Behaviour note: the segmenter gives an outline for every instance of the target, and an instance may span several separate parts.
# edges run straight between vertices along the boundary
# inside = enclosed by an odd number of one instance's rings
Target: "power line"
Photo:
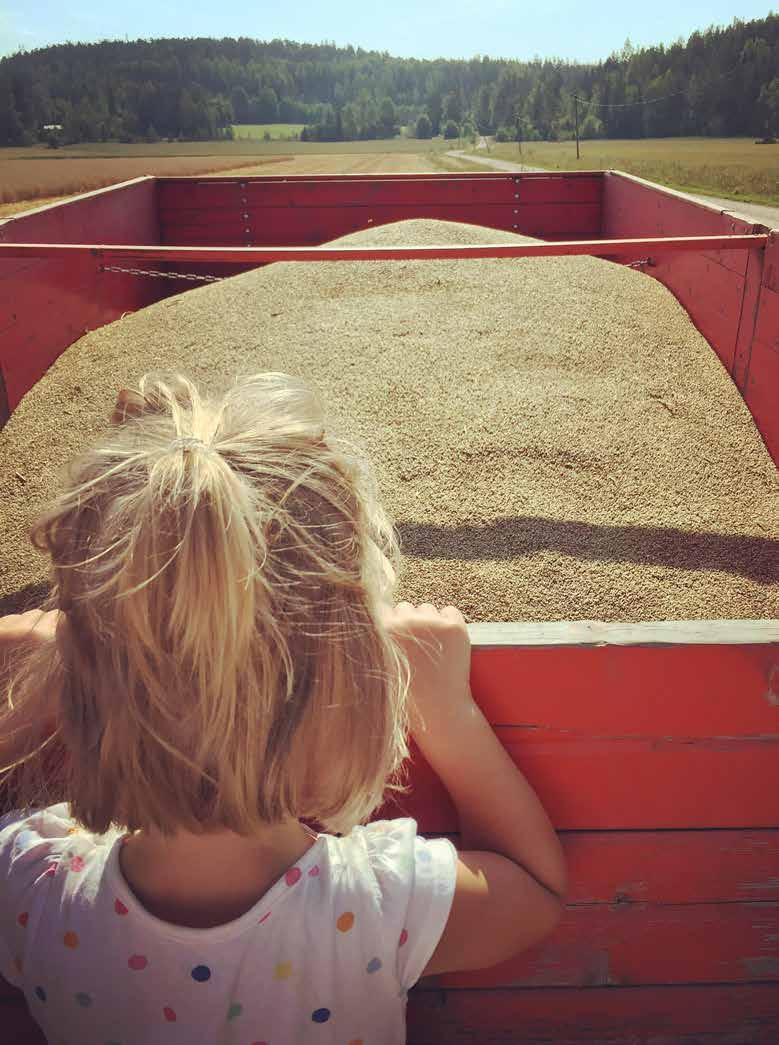
[[[645,105],[654,104],[683,95],[688,96],[689,87],[688,89],[677,91],[667,95],[649,99],[640,99],[634,102],[616,103],[604,103],[596,102],[574,95],[572,96],[574,100],[582,103],[587,106],[592,107],[611,109],[633,107],[639,105]],[[718,78],[723,80],[730,76],[740,68],[738,64]]]

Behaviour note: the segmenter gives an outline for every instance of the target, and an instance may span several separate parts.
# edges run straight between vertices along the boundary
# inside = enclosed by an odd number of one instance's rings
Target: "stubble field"
[[[17,205],[26,201],[44,201],[113,184],[144,175],[179,176],[235,172],[258,173],[338,173],[377,171],[418,171],[435,169],[427,155],[449,147],[450,142],[419,142],[414,139],[399,138],[391,140],[337,143],[304,143],[276,140],[269,142],[250,140],[192,143],[161,143],[130,145],[99,143],[52,150],[40,147],[0,149],[0,218],[24,208]]]
[[[490,146],[490,157],[555,170],[584,170],[619,169],[682,190],[760,203],[779,204],[779,145],[756,145],[753,139],[735,138],[671,138],[666,139],[616,140],[589,140],[580,142],[580,157],[577,161],[575,142],[538,142],[522,143],[521,155],[517,143],[507,143]]]

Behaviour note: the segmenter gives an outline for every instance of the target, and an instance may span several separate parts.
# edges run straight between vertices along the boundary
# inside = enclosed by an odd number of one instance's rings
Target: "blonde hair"
[[[378,500],[369,464],[349,445],[326,433],[319,398],[305,382],[285,374],[265,373],[238,381],[219,401],[206,401],[182,375],[145,375],[137,392],[120,392],[109,438],[73,462],[66,488],[31,531],[34,545],[52,557],[54,587],[48,605],[61,609],[53,648],[34,650],[12,673],[0,719],[0,762],[15,803],[68,800],[74,816],[91,831],[104,832],[112,824],[163,831],[229,829],[243,834],[288,817],[314,820],[330,831],[345,833],[379,807],[385,788],[401,791],[400,770],[406,757],[408,664],[380,624],[380,610],[399,558],[395,534]]]

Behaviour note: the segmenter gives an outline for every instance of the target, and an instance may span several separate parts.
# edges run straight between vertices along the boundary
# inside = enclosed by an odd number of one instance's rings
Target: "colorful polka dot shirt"
[[[161,921],[142,908],[124,881],[118,861],[121,833],[96,836],[77,829],[64,803],[19,818],[19,814],[0,820],[0,974],[24,991],[31,1012],[52,1045],[304,1045],[400,1045],[405,1039],[406,994],[428,964],[446,924],[454,895],[457,856],[450,841],[419,838],[415,820],[406,818],[356,827],[347,837],[319,834],[315,843],[252,908],[232,922],[208,929],[184,928]]]

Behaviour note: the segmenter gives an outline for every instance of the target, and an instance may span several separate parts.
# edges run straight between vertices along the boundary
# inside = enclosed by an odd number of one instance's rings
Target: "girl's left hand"
[[[33,609],[21,614],[12,614],[0,618],[0,663],[9,652],[18,647],[30,644],[44,644],[54,640],[60,611],[56,610],[45,611],[38,609]]]

